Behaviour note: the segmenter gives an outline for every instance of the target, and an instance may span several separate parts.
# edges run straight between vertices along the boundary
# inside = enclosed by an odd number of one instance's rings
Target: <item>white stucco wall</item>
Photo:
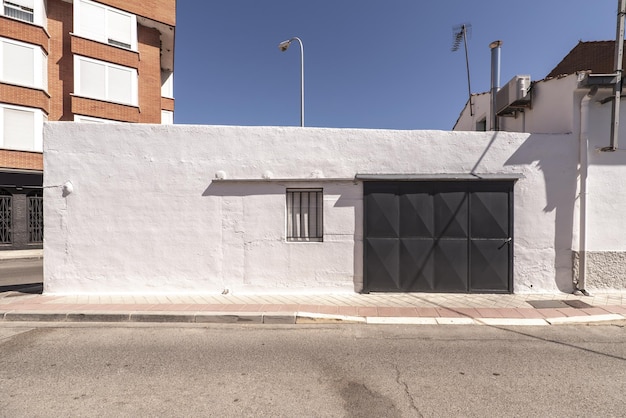
[[[581,286],[591,291],[600,291],[626,288],[626,221],[624,215],[626,204],[626,182],[622,181],[626,176],[626,155],[623,150],[626,146],[626,107],[623,102],[620,108],[618,150],[611,152],[601,151],[610,145],[612,103],[610,99],[612,92],[611,86],[597,89],[587,86],[583,74],[572,74],[565,77],[540,81],[533,85],[531,108],[513,118],[501,118],[501,128],[509,132],[554,133],[571,133],[577,142],[580,169],[577,173],[572,241],[575,275]],[[471,116],[466,105],[454,130],[475,129],[475,122],[480,115]],[[569,228],[568,221],[560,217],[556,221],[558,248],[569,246],[558,231]],[[477,96],[478,109],[483,110],[489,106],[489,94]],[[557,170],[558,166],[545,167],[545,174]],[[564,258],[557,265],[564,265],[568,261]],[[557,249],[557,254],[563,253]]]
[[[106,125],[51,122],[44,127],[44,204],[45,208],[44,289],[46,293],[221,293],[225,288],[234,293],[323,291],[358,292],[362,285],[362,183],[352,180],[357,173],[430,174],[518,174],[522,177],[515,185],[514,288],[516,292],[571,290],[571,242],[576,183],[577,140],[571,135],[535,135],[498,132],[485,133],[265,127],[126,125]],[[289,187],[324,187],[324,243],[285,243],[285,189]],[[227,181],[215,181],[215,173],[223,170]],[[68,182],[73,186],[70,195],[62,186]],[[273,181],[261,180],[270,171]]]
[[[620,132],[618,145],[620,150],[613,152],[603,152],[599,150],[610,145],[611,110],[612,102],[601,103],[606,96],[610,95],[610,89],[595,95],[589,102],[587,132],[583,134],[585,140],[589,142],[588,149],[587,207],[588,220],[587,249],[591,251],[626,251],[626,237],[624,228],[626,227],[626,174],[626,154],[623,150],[626,146],[626,109],[622,106],[622,113],[620,123]]]
[[[546,133],[551,134],[566,134],[574,132],[576,128],[574,118],[577,103],[574,101],[573,92],[577,89],[580,76],[576,73],[564,77],[537,81],[532,84],[532,100],[529,108],[512,115],[499,117],[500,130],[510,132]],[[468,104],[464,108],[454,128],[455,131],[475,131],[477,121],[487,118],[487,130],[491,128],[491,111],[490,92],[473,96],[474,114],[470,114]]]

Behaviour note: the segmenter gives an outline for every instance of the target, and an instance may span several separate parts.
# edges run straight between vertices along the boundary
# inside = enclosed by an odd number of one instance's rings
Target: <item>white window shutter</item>
[[[34,131],[35,115],[33,111],[29,111],[6,108],[4,110],[3,147],[11,149],[26,150],[34,150]]]
[[[10,42],[2,42],[3,52],[3,79],[10,83],[15,83],[30,86],[34,86],[34,48],[15,44]]]
[[[41,84],[40,84],[43,89],[47,91],[48,89],[48,57],[42,50],[40,51],[41,55],[41,70],[40,74],[41,78]]]
[[[133,72],[128,70],[113,67],[109,67],[109,71],[108,86],[109,84],[108,95],[109,100],[122,103],[132,103],[132,78]]]
[[[113,11],[109,9],[108,18],[108,29],[107,34],[108,38],[131,46],[132,45],[131,38],[131,25],[132,21],[131,16]]]
[[[10,3],[16,4],[30,9],[34,9],[34,6],[35,0],[10,0]]]
[[[161,92],[161,97],[173,98],[173,72],[162,70],[161,73],[161,85],[162,83]]]
[[[79,34],[102,42],[106,42],[105,35],[105,8],[94,4],[93,3],[81,2],[80,7],[80,14],[79,19],[80,23]]]
[[[161,124],[173,124],[174,122],[174,114],[172,111],[162,110],[161,113]]]
[[[35,82],[35,61],[34,48],[22,45],[18,45],[11,42],[3,42],[4,51],[3,58],[3,69],[4,79],[9,82],[30,86],[34,86]]]
[[[80,69],[79,92],[80,95],[99,99],[106,99],[105,81],[106,77],[106,69],[105,65],[85,60],[80,60]]]

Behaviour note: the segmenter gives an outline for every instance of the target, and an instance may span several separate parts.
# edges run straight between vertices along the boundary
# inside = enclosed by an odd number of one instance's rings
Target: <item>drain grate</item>
[[[578,300],[530,300],[526,302],[537,309],[549,309],[568,308],[583,309],[593,307],[585,302]]]
[[[590,308],[593,306],[581,300],[569,300],[564,302],[571,307],[578,309],[583,309]]]

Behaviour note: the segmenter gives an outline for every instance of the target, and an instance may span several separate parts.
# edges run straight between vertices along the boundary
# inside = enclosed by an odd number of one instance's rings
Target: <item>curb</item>
[[[379,325],[474,325],[497,326],[532,326],[592,324],[612,323],[626,321],[626,316],[618,314],[595,315],[568,317],[559,317],[542,319],[536,318],[481,318],[459,317],[365,317],[299,312],[269,312],[261,313],[239,312],[212,312],[174,313],[165,311],[101,312],[73,312],[69,313],[30,311],[0,311],[0,321],[11,322],[95,322],[123,323],[127,322],[140,323],[185,323],[208,324],[260,324],[283,325],[306,324],[356,324]]]
[[[12,250],[0,251],[0,261],[5,260],[35,260],[43,258],[43,249],[38,249],[36,250]]]

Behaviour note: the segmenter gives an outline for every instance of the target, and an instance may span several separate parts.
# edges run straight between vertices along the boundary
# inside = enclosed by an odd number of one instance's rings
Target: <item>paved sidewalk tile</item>
[[[374,323],[503,324],[533,324],[593,322],[608,318],[612,320],[626,320],[626,292],[618,294],[599,294],[592,297],[564,294],[480,295],[452,294],[359,294],[237,295],[62,295],[37,295],[8,292],[0,295],[1,319],[36,318],[43,320],[92,321],[98,318],[111,321],[121,321],[127,316],[131,320],[142,321],[207,322],[300,323],[361,322]],[[298,321],[297,312],[306,315]]]
[[[584,316],[588,316],[581,309],[569,308],[558,308],[557,310],[563,314],[562,316],[571,317]]]
[[[561,310],[550,308],[546,308],[544,309],[537,309],[537,313],[538,311],[544,318],[559,317],[563,317],[563,313],[559,311]]]
[[[498,309],[499,317],[501,318],[505,318],[520,319],[525,318],[518,308],[500,308]]]
[[[353,316],[357,316],[358,314],[358,308],[355,306],[340,306],[338,309],[338,314],[340,315]],[[299,308],[299,312],[304,312],[307,310],[303,307],[307,305],[300,305]]]
[[[487,318],[502,318],[503,316],[500,308],[480,308],[478,309],[482,317]]]
[[[546,317],[538,310],[531,308],[517,308],[516,310],[523,318],[530,319],[542,319]]]
[[[438,317],[447,318],[460,318],[465,317],[464,315],[460,313],[454,308],[436,308],[437,314],[438,312]]]
[[[378,308],[374,307],[359,307],[358,310],[358,314],[359,316],[368,317],[374,317],[379,316],[378,313]]]
[[[418,308],[416,308],[416,309],[418,316],[423,317],[436,317],[440,316],[439,313],[436,308],[420,307]]]
[[[454,310],[461,315],[466,317],[473,318],[479,318],[483,316],[481,312],[485,310],[484,309],[478,308],[455,308]]]
[[[587,315],[603,315],[611,313],[611,312],[604,308],[597,307],[594,307],[590,308],[584,308],[579,310],[583,312]]]
[[[605,309],[611,313],[620,314],[626,315],[626,306],[607,306],[603,308]]]

